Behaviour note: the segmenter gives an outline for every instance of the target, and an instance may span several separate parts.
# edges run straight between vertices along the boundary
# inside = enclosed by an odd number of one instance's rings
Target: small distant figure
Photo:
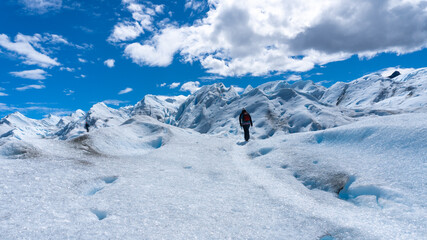
[[[239,122],[241,127],[243,127],[244,131],[244,135],[245,141],[248,141],[250,137],[249,130],[250,126],[253,126],[252,120],[250,114],[245,110],[247,109],[243,108],[239,118]]]
[[[89,125],[87,121],[86,120],[84,127],[85,128],[88,133],[89,131]]]

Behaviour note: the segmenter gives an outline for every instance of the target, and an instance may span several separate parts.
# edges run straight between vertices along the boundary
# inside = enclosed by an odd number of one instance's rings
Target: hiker
[[[241,127],[243,127],[244,131],[244,135],[245,141],[248,141],[250,137],[249,132],[249,127],[252,126],[253,126],[251,117],[249,113],[247,112],[245,108],[243,108],[239,118],[239,122]]]
[[[84,127],[85,128],[88,133],[89,131],[89,125],[87,121],[86,120]]]

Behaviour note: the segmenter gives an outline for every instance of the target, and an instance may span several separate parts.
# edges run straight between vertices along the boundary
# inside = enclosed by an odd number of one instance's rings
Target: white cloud
[[[87,61],[87,60],[82,58],[78,58],[78,61],[82,63],[86,63]]]
[[[8,94],[1,92],[0,92],[0,96],[8,96]],[[0,87],[0,91],[2,91],[6,90],[4,88]]]
[[[104,61],[104,65],[108,66],[110,68],[114,67],[115,63],[115,60],[113,59],[108,59]]]
[[[156,5],[155,8],[155,12],[160,14],[163,13],[164,9],[164,5]]]
[[[80,75],[74,77],[76,78],[86,78],[86,75],[82,74]]]
[[[76,70],[74,68],[66,67],[60,67],[60,70],[63,71],[73,72]]]
[[[108,41],[115,42],[119,42],[132,40],[136,38],[144,32],[142,26],[137,22],[131,22],[125,21],[127,22],[121,22],[114,26],[114,29],[111,35],[109,36]]]
[[[153,31],[153,27],[154,17],[158,14],[162,14],[164,9],[164,5],[156,5],[149,2],[145,2],[144,4],[138,3],[138,1],[132,0],[123,0],[122,3],[131,14],[133,20],[126,18],[115,25],[113,30],[111,34],[107,40],[114,43],[134,40],[146,31]]]
[[[169,88],[172,89],[174,89],[178,87],[178,85],[179,87],[181,83],[179,82],[175,82],[171,84],[170,84]]]
[[[355,54],[361,57],[372,57],[384,52],[403,54],[419,50],[427,47],[427,5],[421,0],[400,1],[392,0],[377,1],[365,0],[356,1],[348,0],[330,0],[326,1],[310,0],[301,1],[297,0],[282,1],[276,0],[217,0],[209,2],[209,10],[204,18],[195,21],[193,25],[186,25],[179,27],[168,25],[154,34],[152,38],[144,42],[131,43],[125,49],[125,54],[139,65],[158,66],[167,66],[171,64],[175,55],[180,55],[185,62],[199,61],[207,72],[224,76],[240,76],[248,74],[258,76],[289,71],[303,72],[312,69],[314,66],[347,59]],[[198,1],[187,0],[186,8],[193,8]]]
[[[10,72],[10,74],[16,77],[31,79],[36,80],[41,80],[46,79],[46,76],[48,76],[47,72],[41,69],[36,69],[32,70],[27,70],[19,72]]]
[[[63,36],[55,34],[51,34],[47,33],[44,37],[44,41],[46,41],[52,44],[57,44],[74,45],[69,42]]]
[[[111,99],[109,100],[104,100],[103,102],[108,105],[110,105],[119,106],[119,105],[124,103],[128,103],[128,101],[124,101]]]
[[[38,90],[43,89],[46,87],[43,85],[26,85],[28,86],[20,87],[16,88],[16,90],[21,91],[23,91],[31,89],[36,89]]]
[[[167,85],[166,83],[163,83],[159,85],[161,86],[159,87],[163,87]]]
[[[125,55],[129,57],[136,63],[140,65],[159,66],[167,66],[171,64],[173,60],[173,57],[176,52],[182,45],[185,38],[179,29],[171,28],[167,28],[162,31],[162,34],[155,36],[152,40],[153,44],[146,44],[142,45],[139,43],[133,43],[128,45],[125,49]]]
[[[195,11],[200,11],[204,9],[207,5],[206,1],[194,0],[186,0],[185,7],[185,9],[191,9]]]
[[[26,10],[30,11],[31,13],[42,14],[43,14],[49,11],[56,10],[60,9],[62,6],[62,0],[20,0],[20,2],[24,5]]]
[[[24,64],[31,65],[37,65],[41,67],[51,67],[61,65],[56,60],[51,58],[45,54],[39,52],[39,51],[35,50],[33,46],[38,47],[36,48],[41,48],[39,44],[37,43],[41,41],[40,35],[31,36],[23,35],[19,33],[15,38],[15,42],[10,41],[8,36],[4,34],[0,34],[0,46],[11,52],[18,54],[20,58],[24,59]]]
[[[190,91],[190,93],[193,93],[200,89],[199,84],[200,86],[200,82],[196,81],[190,81],[185,83],[181,86],[180,91]]]
[[[285,79],[288,81],[298,81],[302,79],[303,78],[299,75],[296,75],[294,74],[289,76]]]
[[[118,93],[120,95],[128,93],[133,91],[133,89],[128,87],[122,90]]]
[[[65,95],[69,96],[75,93],[75,91],[69,89],[65,89],[63,92],[65,93]]]

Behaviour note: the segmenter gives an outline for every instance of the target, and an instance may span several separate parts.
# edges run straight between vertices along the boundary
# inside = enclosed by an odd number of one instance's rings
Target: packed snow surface
[[[11,114],[0,120],[0,239],[321,239],[424,239],[427,234],[426,178],[427,156],[427,70],[423,68],[388,77],[374,73],[348,83],[338,83],[327,89],[307,80],[290,84],[284,81],[266,83],[255,88],[249,86],[240,96],[232,87],[228,88],[219,83],[203,87],[192,95],[172,97],[148,95],[136,105],[117,109],[110,108],[103,103],[96,104],[86,113],[80,110],[67,117],[50,116],[41,120],[30,119],[19,113]],[[249,142],[245,142],[237,119],[243,106],[251,113],[254,125]]]
[[[38,153],[30,158],[4,158],[0,160],[1,187],[0,200],[0,239],[277,239],[423,239],[426,235],[426,191],[427,129],[425,112],[373,118],[330,130],[292,134],[279,134],[264,140],[255,134],[247,144],[240,135],[231,136],[201,134],[193,130],[182,129],[161,123],[149,117],[136,116],[119,127],[102,128],[68,141],[53,139],[34,139],[26,143],[28,150]]]

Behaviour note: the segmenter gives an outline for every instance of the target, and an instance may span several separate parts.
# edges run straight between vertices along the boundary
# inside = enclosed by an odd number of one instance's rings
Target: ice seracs
[[[12,135],[18,138],[26,136],[58,138],[63,140],[77,137],[87,133],[84,127],[87,122],[90,130],[116,126],[135,116],[145,115],[164,123],[184,128],[191,128],[201,133],[230,134],[236,134],[239,130],[237,118],[243,106],[252,114],[255,127],[253,132],[261,138],[269,138],[277,132],[291,133],[326,129],[350,123],[371,115],[386,115],[410,112],[423,112],[427,110],[427,68],[402,70],[401,74],[393,74],[392,78],[383,71],[376,72],[347,83],[338,82],[330,87],[326,88],[311,81],[299,81],[292,83],[283,80],[265,83],[255,88],[248,86],[241,95],[232,87],[226,87],[222,82],[204,86],[194,93],[188,96],[164,96],[146,95],[138,104],[117,109],[111,108],[101,102],[96,104],[86,113],[80,109],[69,116],[60,117],[51,115],[41,120],[30,119],[19,113],[14,113],[2,119],[0,123],[0,136],[6,137]]]
[[[362,110],[366,112],[373,111],[388,111],[391,113],[398,113],[418,111],[425,111],[427,96],[427,68],[423,68],[410,71],[407,73],[398,75],[392,78],[386,77],[379,72],[367,75],[348,83],[339,82],[327,89],[321,99],[321,101],[328,104],[346,108]]]

